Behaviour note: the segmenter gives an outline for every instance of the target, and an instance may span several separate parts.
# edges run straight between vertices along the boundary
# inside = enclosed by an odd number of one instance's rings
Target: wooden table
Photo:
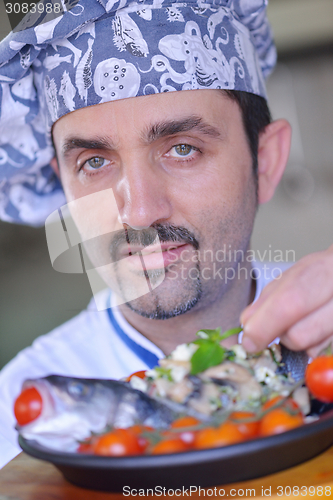
[[[333,446],[330,449],[317,457],[305,463],[281,472],[253,480],[216,487],[216,494],[213,489],[206,489],[206,496],[202,490],[201,494],[193,493],[187,498],[219,498],[219,489],[223,488],[225,492],[224,497],[229,499],[250,498],[258,500],[268,496],[273,500],[286,499],[292,500],[306,498],[318,498],[322,500],[333,497]],[[53,465],[32,458],[22,452],[0,471],[0,500],[124,500],[135,496],[124,496],[120,493],[115,494],[86,490],[72,485],[65,481],[60,473]],[[150,496],[145,498],[171,498],[167,495],[156,497]]]

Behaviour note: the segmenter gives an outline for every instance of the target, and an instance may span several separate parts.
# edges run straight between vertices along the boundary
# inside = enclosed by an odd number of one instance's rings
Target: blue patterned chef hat
[[[163,92],[196,89],[224,89],[245,91],[266,97],[264,79],[274,67],[276,55],[270,28],[266,16],[266,0],[189,0],[185,2],[166,0],[80,0],[73,8],[37,26],[29,27],[29,17],[23,19],[20,29],[10,33],[0,44],[0,218],[6,221],[37,225],[43,224],[47,216],[66,202],[62,188],[49,163],[54,154],[51,137],[51,126],[62,116],[80,108],[114,100]]]

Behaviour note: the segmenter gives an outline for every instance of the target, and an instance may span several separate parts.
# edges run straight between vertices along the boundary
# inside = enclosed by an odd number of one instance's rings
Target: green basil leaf
[[[218,340],[221,334],[221,328],[219,327],[215,329],[202,329],[198,331],[196,335],[200,337],[200,332],[202,332],[207,335],[207,338],[204,338],[204,340],[214,340],[212,341]]]
[[[195,375],[207,369],[212,366],[216,366],[222,362],[224,358],[225,349],[217,343],[206,339],[206,343],[201,343],[199,347],[191,357],[191,374]]]
[[[199,338],[199,339],[194,340],[192,343],[196,345],[202,345],[207,343],[208,342],[212,342],[208,339]]]
[[[243,329],[242,327],[237,327],[230,329],[226,331],[220,336],[220,340],[223,340],[233,335],[240,333]]]

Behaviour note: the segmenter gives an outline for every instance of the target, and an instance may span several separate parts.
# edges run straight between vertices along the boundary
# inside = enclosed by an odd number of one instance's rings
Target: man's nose
[[[123,171],[123,176],[118,182],[115,194],[121,222],[135,229],[141,229],[149,227],[156,222],[169,219],[172,212],[172,208],[166,175],[156,165],[145,162],[144,166],[136,161],[130,165],[126,165]]]

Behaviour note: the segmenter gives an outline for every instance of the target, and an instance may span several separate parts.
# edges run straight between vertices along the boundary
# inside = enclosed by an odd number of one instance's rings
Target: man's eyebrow
[[[220,137],[221,135],[220,131],[216,128],[204,122],[202,118],[198,116],[192,116],[179,120],[173,120],[165,122],[161,122],[153,125],[151,127],[146,134],[144,140],[150,143],[160,138],[174,135],[181,132],[197,131],[206,135],[216,138]]]
[[[64,142],[62,146],[62,154],[64,158],[68,157],[71,151],[77,149],[86,149],[107,150],[111,150],[115,148],[109,141],[104,138],[85,139],[78,137],[68,137]]]

